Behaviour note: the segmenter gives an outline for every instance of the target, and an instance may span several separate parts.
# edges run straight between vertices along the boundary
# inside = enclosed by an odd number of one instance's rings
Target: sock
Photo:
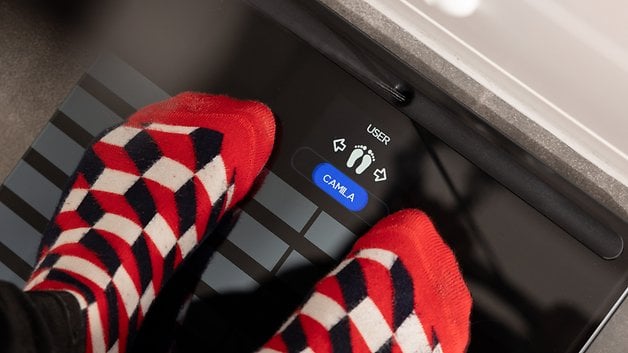
[[[43,240],[37,265],[24,289],[30,291],[52,290],[69,292],[76,298],[84,312],[86,325],[86,353],[124,352],[158,293],[184,259],[212,229],[225,213],[246,195],[269,157],[272,148],[275,130],[274,119],[269,109],[261,103],[195,93],[185,93],[139,110],[122,125],[106,133],[87,150],[73,177],[73,181]]]
[[[443,241],[426,215],[417,210],[404,210],[389,216],[377,223],[368,233],[358,240],[346,258],[327,276],[318,282],[309,298],[304,304],[259,351],[263,353],[280,352],[421,352],[463,353],[466,349],[469,337],[469,321],[471,305],[471,297],[463,280],[453,253]]]

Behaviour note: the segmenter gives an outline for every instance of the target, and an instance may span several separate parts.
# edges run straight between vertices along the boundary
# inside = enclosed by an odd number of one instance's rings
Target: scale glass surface
[[[254,7],[239,1],[191,1],[173,4],[161,3],[116,25],[112,47],[95,62],[53,117],[0,189],[0,219],[3,225],[0,250],[0,277],[21,284],[32,266],[39,239],[67,181],[87,145],[105,129],[115,125],[141,107],[184,91],[200,91],[262,101],[270,106],[278,120],[278,139],[267,173],[256,195],[241,205],[242,211],[224,243],[207,243],[202,247],[218,249],[206,269],[201,255],[183,273],[202,276],[192,301],[174,329],[163,318],[173,314],[162,299],[148,318],[136,351],[166,351],[172,341],[176,352],[250,352],[263,343],[302,300],[314,283],[340,260],[354,241],[380,218],[402,208],[415,207],[425,211],[454,250],[473,295],[472,338],[469,352],[566,353],[579,352],[626,288],[627,260],[623,254],[612,260],[604,259],[503,185],[413,119],[350,72]],[[168,290],[168,300],[180,299],[176,290]],[[455,108],[453,114],[467,114]],[[192,283],[184,277],[180,283]]]

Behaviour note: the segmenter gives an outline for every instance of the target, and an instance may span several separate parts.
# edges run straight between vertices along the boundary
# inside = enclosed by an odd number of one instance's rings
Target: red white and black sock
[[[274,140],[275,124],[271,111],[261,103],[195,93],[183,93],[171,99],[146,107],[133,115],[122,125],[108,132],[88,149],[75,174],[73,183],[45,235],[38,263],[24,290],[32,291],[55,290],[68,292],[74,295],[84,311],[86,320],[86,352],[124,352],[156,296],[178,266],[212,228],[225,212],[245,196],[269,157]]]
[[[302,307],[288,320],[259,352],[263,353],[286,352],[336,352],[340,353],[365,352],[461,353],[465,351],[468,343],[471,302],[470,294],[463,280],[453,253],[443,241],[426,215],[416,210],[404,210],[389,216],[381,221],[356,243],[347,258],[334,270],[317,284],[312,294]]]

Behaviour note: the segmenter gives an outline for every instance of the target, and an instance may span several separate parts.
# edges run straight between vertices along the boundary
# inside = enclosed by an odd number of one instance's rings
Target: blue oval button
[[[365,208],[368,201],[368,193],[360,186],[343,173],[328,163],[320,163],[313,169],[312,178],[315,184],[321,189],[349,210],[356,212]]]

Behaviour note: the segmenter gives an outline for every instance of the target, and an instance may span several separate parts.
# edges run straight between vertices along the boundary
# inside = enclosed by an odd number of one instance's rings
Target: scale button
[[[365,189],[360,186],[347,176],[329,163],[319,163],[314,169],[312,175],[313,182],[322,190],[329,195],[346,208],[354,212],[358,212],[365,208],[368,202],[368,194]]]

